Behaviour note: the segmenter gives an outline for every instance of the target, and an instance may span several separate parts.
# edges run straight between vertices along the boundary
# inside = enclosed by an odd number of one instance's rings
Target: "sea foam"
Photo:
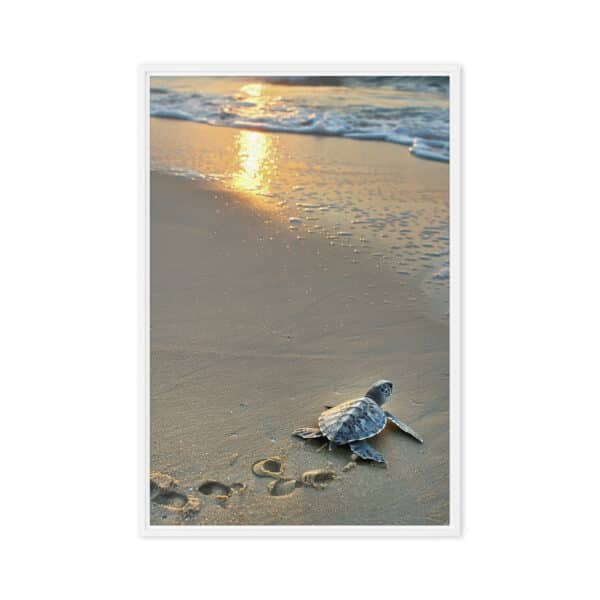
[[[435,81],[428,81],[426,85],[417,78],[390,78],[385,87],[370,85],[369,78],[356,78],[357,85],[345,85],[353,78],[338,81],[335,87],[321,86],[308,92],[306,87],[290,85],[285,96],[270,94],[255,96],[242,91],[246,88],[242,84],[238,93],[214,93],[192,91],[174,78],[170,86],[163,85],[150,88],[150,116],[157,118],[185,120],[212,125],[272,132],[284,132],[324,136],[342,137],[366,141],[379,141],[409,146],[414,157],[449,162],[449,120],[447,88],[442,85],[436,90]]]

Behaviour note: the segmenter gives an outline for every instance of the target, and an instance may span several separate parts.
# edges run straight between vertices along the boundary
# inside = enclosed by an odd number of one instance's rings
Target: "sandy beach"
[[[431,293],[429,273],[438,266],[420,262],[405,276],[380,247],[378,239],[362,235],[360,223],[323,221],[323,230],[312,227],[309,213],[299,213],[297,203],[274,202],[280,195],[262,195],[228,188],[218,181],[198,180],[153,172],[151,181],[151,467],[155,480],[152,490],[151,517],[152,525],[342,525],[439,525],[448,523],[448,318],[440,294]],[[372,443],[386,457],[388,467],[382,469],[366,462],[351,463],[348,448],[320,449],[320,440],[300,440],[289,435],[297,426],[313,426],[325,406],[363,395],[372,382],[384,378],[394,381],[394,394],[386,407],[425,437],[422,446],[390,425]],[[415,159],[401,148],[374,142],[369,149],[382,165],[391,151],[405,209],[434,189],[430,204],[447,204],[447,165]],[[186,123],[152,120],[153,143],[166,147],[165,138],[211,140],[238,132]],[[364,154],[364,141],[325,140],[339,158]],[[311,136],[278,135],[300,156]],[[235,145],[219,139],[224,153]],[[314,487],[313,470],[322,470]]]

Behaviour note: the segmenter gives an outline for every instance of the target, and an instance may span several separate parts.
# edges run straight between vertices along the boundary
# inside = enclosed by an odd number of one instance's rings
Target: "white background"
[[[2,372],[2,585],[9,598],[209,597],[374,597],[383,592],[416,598],[590,598],[597,595],[599,389],[598,314],[599,118],[597,19],[589,2],[366,2],[223,2],[152,2],[24,2],[3,8],[0,144],[1,148]],[[159,62],[458,62],[463,66],[464,124],[464,536],[460,539],[309,540],[305,539],[142,539],[137,536],[137,297],[137,64]]]

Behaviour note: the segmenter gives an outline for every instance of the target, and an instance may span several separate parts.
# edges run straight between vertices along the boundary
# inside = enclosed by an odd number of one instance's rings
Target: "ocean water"
[[[350,138],[367,142],[374,140],[403,145],[417,158],[449,162],[449,81],[447,77],[274,77],[252,78],[230,77],[154,77],[151,82],[150,95],[150,115],[156,118],[185,120],[210,125],[256,131],[297,133],[318,136],[330,136]]]

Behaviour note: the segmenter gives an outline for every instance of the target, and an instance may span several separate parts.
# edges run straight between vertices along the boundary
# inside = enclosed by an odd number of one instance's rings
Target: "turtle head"
[[[365,396],[375,401],[380,406],[384,404],[388,400],[392,393],[393,385],[391,381],[385,380],[379,380],[370,387]]]

